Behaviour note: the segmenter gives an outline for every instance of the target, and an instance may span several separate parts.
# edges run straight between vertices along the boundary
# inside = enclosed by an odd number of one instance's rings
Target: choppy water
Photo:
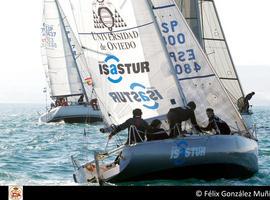
[[[103,150],[106,145],[106,136],[99,133],[98,131],[102,124],[86,125],[88,124],[66,124],[62,123],[46,124],[39,124],[37,111],[40,111],[44,108],[40,105],[30,105],[0,104],[0,185],[11,185],[15,184],[24,185],[76,185],[72,179],[73,168],[70,157],[74,155],[83,162],[87,160],[92,160],[93,156],[93,149]],[[194,179],[189,179],[178,181],[165,180],[134,183],[125,183],[120,185],[270,185],[270,112],[270,107],[259,107],[253,109],[254,113],[253,117],[257,123],[259,143],[259,172],[250,179],[242,180],[229,180],[221,179],[213,181],[206,181]],[[84,129],[87,129],[87,136],[84,136]]]

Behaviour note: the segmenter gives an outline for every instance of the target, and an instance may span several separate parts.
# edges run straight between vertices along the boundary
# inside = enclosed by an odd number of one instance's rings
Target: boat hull
[[[70,106],[65,106],[57,107],[52,109],[40,116],[39,121],[44,123],[57,122],[63,121],[67,123],[84,123],[88,122],[89,123],[93,122],[102,121],[102,116],[100,111],[98,110],[93,110],[92,106],[80,105],[72,105]]]
[[[258,171],[258,145],[256,141],[244,137],[238,136],[214,135],[216,136],[193,136],[176,139],[171,139],[141,143],[134,146],[128,146],[123,149],[119,165],[119,169],[109,175],[101,174],[102,180],[112,182],[138,181],[156,179],[170,179],[193,178],[213,179],[220,178],[246,178],[251,176]],[[76,181],[82,183],[88,182],[93,179],[93,174],[88,172],[87,168],[81,167],[75,172]]]

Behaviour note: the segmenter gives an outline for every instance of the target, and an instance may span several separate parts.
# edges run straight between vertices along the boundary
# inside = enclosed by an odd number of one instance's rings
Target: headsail
[[[182,11],[183,14],[199,41],[202,41],[202,45],[211,63],[215,69],[217,74],[221,81],[224,85],[227,90],[235,105],[237,105],[237,100],[245,96],[236,70],[229,49],[218,15],[215,5],[214,0],[191,0],[195,2],[189,7],[184,5],[189,5],[190,0],[176,0],[177,4]],[[198,19],[201,21],[196,24],[192,23],[192,20],[188,20],[190,17],[190,13],[198,12],[200,13]],[[201,35],[196,34],[198,29],[202,30],[201,31]],[[196,27],[196,25],[199,26],[201,27]]]
[[[70,96],[84,94],[84,87],[82,84],[82,79],[81,77],[85,78],[90,77],[88,70],[87,72],[86,64],[83,57],[83,53],[78,42],[77,41],[62,10],[56,1],[48,0],[44,0],[43,22],[41,32],[42,30],[42,54],[43,62],[45,69],[46,76],[51,90],[51,96],[55,97],[58,96]],[[76,56],[76,61],[74,60],[74,56]],[[80,65],[80,69],[76,68]]]
[[[204,110],[208,107],[214,108],[216,114],[226,121],[234,131],[240,130],[246,133],[246,128],[241,117],[232,102],[216,74],[214,69],[208,60],[205,54],[185,20],[180,11],[173,0],[152,0],[153,5],[153,9],[158,21],[170,56],[173,63],[180,83],[188,101],[194,100],[197,104],[196,115],[199,123],[203,123],[207,118]]]
[[[95,90],[99,98],[100,106],[107,123],[113,123],[118,124],[123,122],[127,119],[132,116],[132,110],[136,108],[142,109],[144,118],[152,118],[165,116],[170,108],[183,105],[177,86],[177,83],[171,63],[163,43],[160,33],[149,5],[146,0],[105,1],[91,0],[73,0],[73,7],[80,37],[85,50],[88,66],[92,66],[90,70],[95,84]]]

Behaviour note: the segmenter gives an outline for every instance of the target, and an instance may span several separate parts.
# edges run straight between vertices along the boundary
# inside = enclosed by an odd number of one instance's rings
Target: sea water
[[[21,185],[77,185],[73,180],[72,175],[74,170],[71,161],[71,156],[76,157],[82,164],[93,159],[94,150],[104,150],[107,143],[107,135],[98,131],[102,127],[102,123],[90,124],[72,124],[58,123],[42,124],[38,122],[38,112],[44,112],[44,106],[40,105],[22,104],[0,104],[0,185],[12,185],[16,184]],[[270,185],[270,111],[270,107],[255,107],[253,110],[253,117],[257,127],[259,143],[259,172],[252,177],[244,180],[234,179],[220,179],[212,181],[207,181],[195,179],[189,179],[173,181],[171,180],[159,180],[139,182],[131,182],[118,184],[131,186],[144,185],[162,186],[201,185],[254,185],[258,186],[265,185]]]

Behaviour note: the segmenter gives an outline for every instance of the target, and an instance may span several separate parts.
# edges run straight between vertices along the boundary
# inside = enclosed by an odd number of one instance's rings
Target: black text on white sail
[[[95,84],[95,90],[99,99],[101,108],[107,122],[118,124],[123,122],[127,119],[132,116],[132,110],[136,108],[142,109],[144,118],[165,117],[170,108],[183,105],[172,66],[163,43],[158,26],[155,24],[155,20],[150,7],[146,0],[104,1],[91,0],[73,0],[72,2],[80,39],[85,50],[88,66],[91,66],[90,70]]]

